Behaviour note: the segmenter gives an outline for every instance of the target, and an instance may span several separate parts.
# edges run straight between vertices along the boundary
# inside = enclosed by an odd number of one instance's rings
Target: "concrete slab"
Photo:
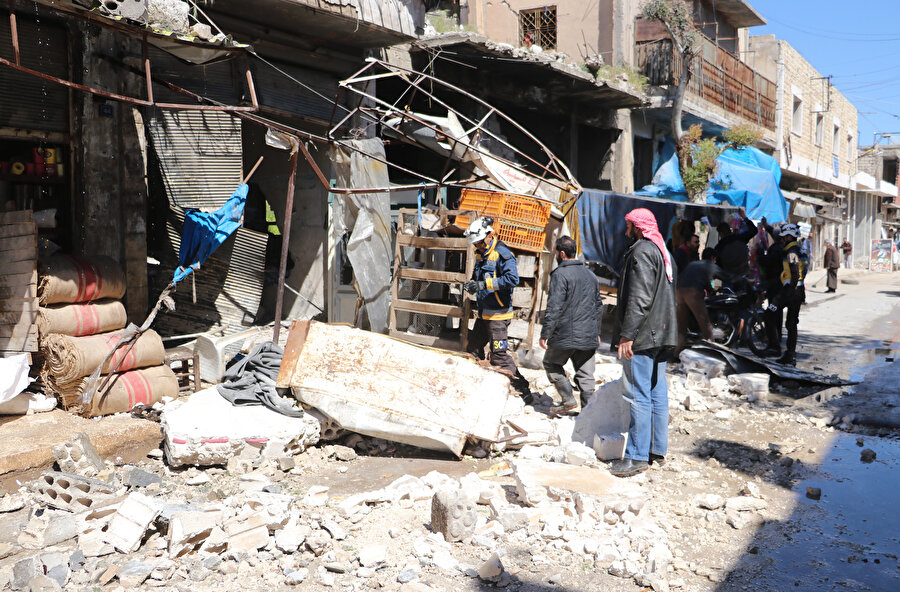
[[[117,415],[94,419],[86,419],[61,410],[55,410],[51,412],[32,415],[0,417],[0,491],[15,491],[18,487],[16,480],[23,482],[38,477],[42,471],[50,469],[55,460],[51,452],[53,446],[64,443],[80,432],[86,433],[101,457],[108,459],[121,457],[126,461],[135,461],[144,457],[150,450],[159,447],[161,436],[159,424],[125,415]]]

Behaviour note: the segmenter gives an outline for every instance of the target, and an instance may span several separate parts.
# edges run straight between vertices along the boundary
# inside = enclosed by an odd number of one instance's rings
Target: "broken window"
[[[547,6],[539,8],[519,11],[520,39],[520,45],[527,47],[537,45],[544,49],[557,49],[557,6]]]

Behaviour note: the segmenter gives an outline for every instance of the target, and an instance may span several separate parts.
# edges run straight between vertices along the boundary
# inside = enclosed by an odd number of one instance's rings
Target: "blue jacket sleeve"
[[[492,291],[511,290],[519,284],[519,278],[517,270],[517,263],[515,257],[510,253],[505,258],[502,254],[498,260],[497,269],[497,273],[495,277],[488,280],[486,278],[486,287]]]

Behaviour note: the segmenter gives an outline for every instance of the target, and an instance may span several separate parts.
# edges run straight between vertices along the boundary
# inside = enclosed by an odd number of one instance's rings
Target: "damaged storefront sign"
[[[481,365],[464,355],[411,344],[389,337],[344,326],[307,321],[295,321],[292,326],[277,383],[277,387],[290,388],[299,402],[316,409],[349,431],[433,450],[449,451],[460,456],[468,438],[491,441],[498,439],[502,417],[509,394],[510,383],[508,377]]]

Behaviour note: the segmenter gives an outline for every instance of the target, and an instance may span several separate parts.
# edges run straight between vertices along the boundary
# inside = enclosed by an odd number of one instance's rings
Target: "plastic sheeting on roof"
[[[751,219],[759,220],[765,217],[770,224],[787,221],[788,205],[779,187],[781,176],[780,166],[774,158],[753,147],[738,150],[728,149],[718,158],[719,170],[707,194],[707,204],[727,204],[744,208]],[[674,142],[667,140],[660,156],[662,163],[654,174],[653,183],[634,193],[640,195],[686,202],[688,198],[680,174]]]

